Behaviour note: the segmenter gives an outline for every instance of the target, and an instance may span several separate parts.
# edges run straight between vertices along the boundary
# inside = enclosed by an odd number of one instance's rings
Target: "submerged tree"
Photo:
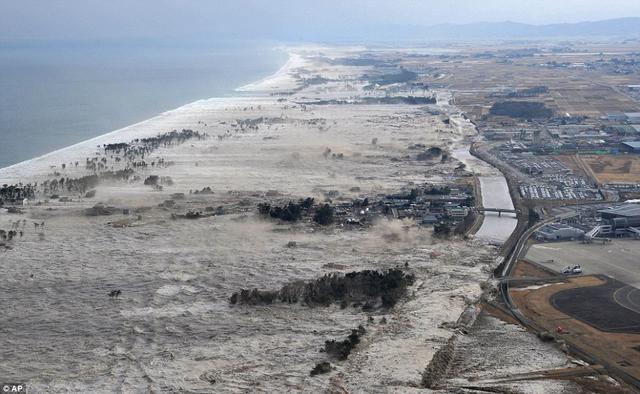
[[[334,208],[328,204],[324,204],[316,210],[313,220],[317,223],[321,225],[327,225],[333,223],[334,213]]]

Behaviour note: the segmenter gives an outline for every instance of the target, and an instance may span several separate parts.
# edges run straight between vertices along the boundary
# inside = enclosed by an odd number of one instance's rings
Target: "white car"
[[[567,275],[576,274],[580,274],[583,272],[580,265],[575,265],[573,266],[568,266],[562,269],[561,273]]]

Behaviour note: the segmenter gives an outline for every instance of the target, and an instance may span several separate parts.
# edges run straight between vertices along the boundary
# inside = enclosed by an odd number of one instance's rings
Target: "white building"
[[[584,235],[584,231],[570,226],[559,223],[553,223],[545,226],[536,232],[536,238],[543,240],[558,240],[577,239]]]

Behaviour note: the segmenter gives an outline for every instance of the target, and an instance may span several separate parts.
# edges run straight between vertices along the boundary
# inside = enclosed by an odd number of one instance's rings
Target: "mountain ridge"
[[[426,26],[416,25],[409,26],[393,25],[385,27],[388,35],[394,35],[398,38],[409,38],[414,36],[422,38],[445,39],[481,39],[492,38],[507,39],[567,37],[617,37],[621,36],[634,37],[640,37],[640,17],[626,17],[606,20],[568,23],[541,24],[537,25],[510,21],[496,22],[481,22],[465,24],[458,24],[446,23]]]

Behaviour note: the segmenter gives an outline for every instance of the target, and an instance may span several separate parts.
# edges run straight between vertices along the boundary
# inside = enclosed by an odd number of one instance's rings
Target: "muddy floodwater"
[[[463,162],[466,166],[477,174],[480,184],[482,199],[482,204],[484,208],[491,208],[514,209],[507,182],[503,175],[496,169],[487,163],[473,156],[469,151],[468,147],[463,147],[458,149],[453,152],[454,157]],[[515,229],[517,223],[516,214],[510,213],[485,212],[482,226],[476,234],[477,237],[487,240],[493,243],[500,244],[506,241]],[[466,127],[472,128],[471,124]]]
[[[516,214],[508,213],[485,212],[483,223],[480,229],[476,234],[477,237],[485,238],[498,243],[506,241],[510,236],[514,230],[517,224]],[[483,176],[479,178],[480,182],[484,208],[491,208],[514,209],[513,203],[510,196],[508,186],[506,180],[503,176]]]

